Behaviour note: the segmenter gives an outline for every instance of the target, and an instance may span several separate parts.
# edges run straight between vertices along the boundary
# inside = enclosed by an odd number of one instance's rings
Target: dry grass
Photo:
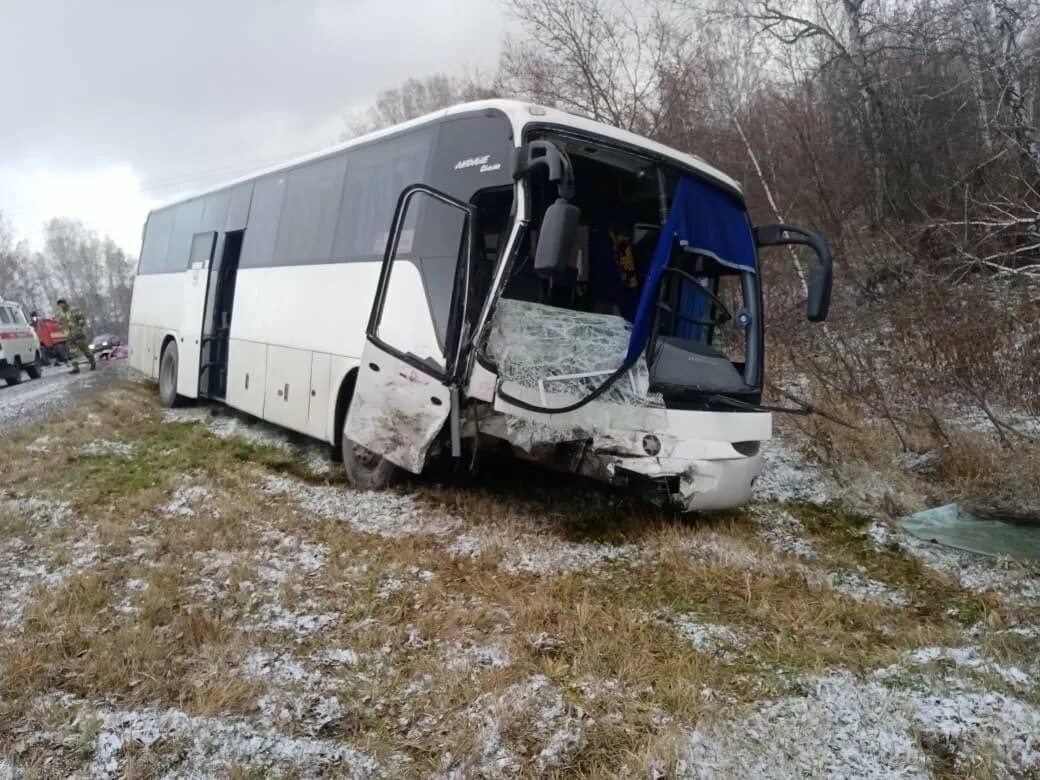
[[[483,534],[484,550],[470,557],[450,554],[446,536],[415,534],[393,539],[357,531],[348,523],[304,512],[292,498],[258,488],[266,474],[287,474],[314,485],[339,483],[339,476],[316,478],[290,453],[213,436],[203,425],[162,423],[149,389],[128,384],[89,401],[79,418],[51,424],[6,445],[0,491],[70,503],[74,518],[60,527],[41,527],[22,517],[0,519],[3,534],[53,551],[50,567],[71,563],[75,542],[90,539],[97,559],[34,593],[19,626],[0,642],[0,755],[13,755],[31,773],[49,755],[70,771],[90,759],[99,725],[88,717],[69,723],[71,710],[174,708],[194,717],[237,719],[293,737],[351,746],[408,776],[446,770],[460,759],[479,766],[493,721],[496,741],[524,774],[612,775],[623,772],[637,757],[661,754],[670,736],[729,705],[784,695],[801,677],[837,667],[864,673],[894,663],[909,649],[955,643],[964,626],[982,619],[1001,626],[1024,616],[993,596],[972,594],[895,550],[878,550],[863,539],[862,518],[811,506],[791,506],[819,551],[820,569],[864,567],[870,576],[911,594],[909,609],[857,601],[808,581],[802,568],[761,541],[753,515],[741,512],[689,520],[528,473],[492,477],[480,487],[412,486],[424,512],[460,518],[462,529]],[[630,545],[638,553],[549,575],[511,570],[502,565],[512,550],[534,538],[548,545]],[[696,651],[668,620],[678,614],[729,627],[742,638],[736,655]],[[182,737],[124,750],[120,764],[127,776],[152,774],[189,750]],[[538,762],[551,737],[575,725],[583,739],[550,767]],[[134,443],[134,457],[82,454],[83,444],[100,437]],[[162,510],[176,490],[190,485],[207,491],[184,516]],[[987,648],[1008,663],[1030,652],[1013,638]],[[24,446],[41,434],[61,438],[61,452],[37,453]],[[257,769],[244,756],[223,767],[231,776],[247,777]],[[313,713],[325,697],[339,701],[333,715],[319,723]],[[750,567],[741,556],[698,552],[721,544],[762,563]],[[499,699],[527,695],[532,709],[509,709]],[[25,733],[75,734],[75,738],[44,737],[26,746]],[[351,660],[319,660],[349,650]],[[548,725],[537,722],[541,710],[553,713]],[[248,671],[263,657],[266,672]]]

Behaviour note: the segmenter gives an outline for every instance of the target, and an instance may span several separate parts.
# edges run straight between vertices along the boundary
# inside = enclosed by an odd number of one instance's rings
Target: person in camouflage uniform
[[[58,318],[67,339],[66,343],[70,346],[79,350],[88,360],[92,371],[96,369],[96,361],[85,335],[86,319],[80,310],[70,307],[66,299],[58,299],[57,304],[59,311]],[[72,373],[76,374],[80,372],[78,361],[72,360]]]

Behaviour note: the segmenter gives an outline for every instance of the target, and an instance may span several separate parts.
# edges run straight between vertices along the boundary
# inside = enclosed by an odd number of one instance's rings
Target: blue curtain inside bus
[[[675,241],[689,250],[712,258],[721,264],[738,270],[755,272],[755,250],[751,227],[745,208],[741,202],[718,188],[691,176],[684,175],[680,178],[669,214],[658,241],[641,291],[626,359],[631,359],[645,348],[652,325],[662,276],[669,263]],[[707,311],[707,297],[695,291],[686,290],[680,299],[680,315],[702,319]]]

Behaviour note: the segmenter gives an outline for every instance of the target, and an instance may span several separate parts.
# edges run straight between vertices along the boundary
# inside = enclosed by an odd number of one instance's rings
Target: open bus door
[[[415,474],[422,472],[430,446],[450,416],[453,452],[458,455],[459,380],[466,361],[467,319],[475,207],[424,185],[416,184],[405,189],[398,200],[386,248],[344,434],[348,440]]]

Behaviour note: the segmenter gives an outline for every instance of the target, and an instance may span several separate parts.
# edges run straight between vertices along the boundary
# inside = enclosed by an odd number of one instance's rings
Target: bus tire
[[[177,405],[180,399],[177,393],[177,383],[179,356],[176,342],[171,340],[163,350],[160,360],[159,375],[159,396],[160,402],[164,407],[171,408]]]
[[[37,352],[35,358],[35,362],[25,367],[25,371],[31,379],[38,379],[42,377],[41,360],[40,353]]]
[[[343,435],[341,448],[343,465],[348,481],[355,487],[366,490],[378,490],[386,488],[400,481],[402,474],[401,469],[383,457],[355,443],[347,437]]]

